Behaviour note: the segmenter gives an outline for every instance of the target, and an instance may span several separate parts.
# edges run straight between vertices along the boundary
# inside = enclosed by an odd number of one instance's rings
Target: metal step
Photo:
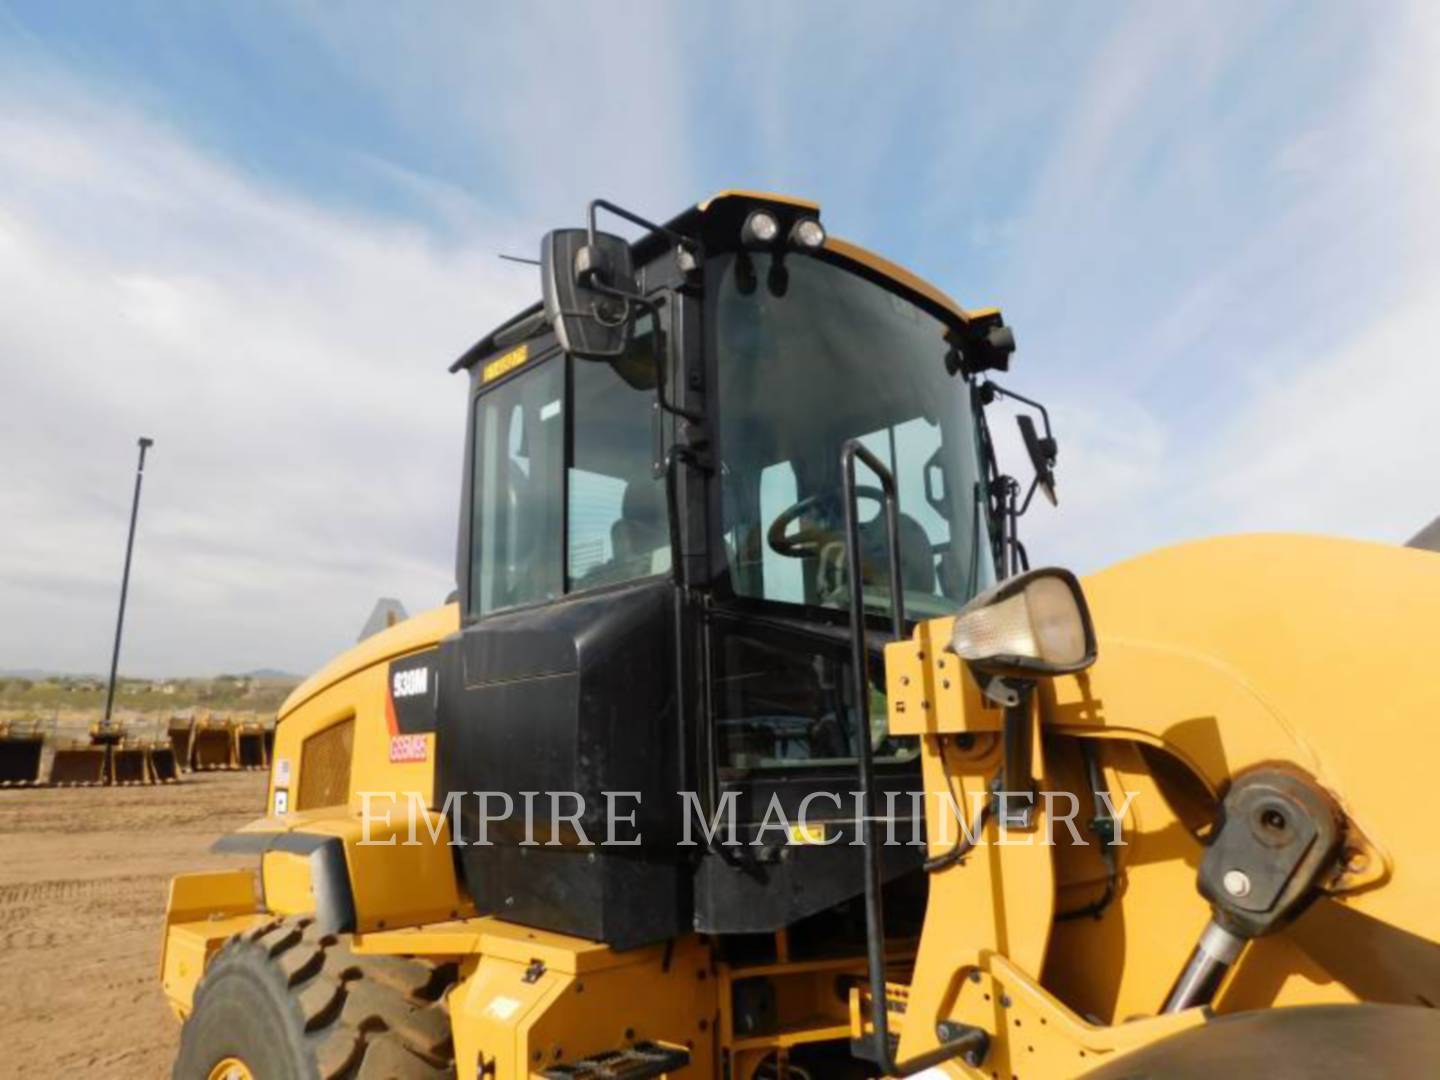
[[[687,1067],[690,1062],[690,1053],[687,1049],[650,1042],[640,1042],[625,1050],[609,1051],[570,1063],[549,1066],[539,1074],[549,1080],[644,1080],[665,1075]]]

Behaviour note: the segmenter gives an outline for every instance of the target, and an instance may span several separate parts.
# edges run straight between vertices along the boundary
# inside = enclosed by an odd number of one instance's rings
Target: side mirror
[[[1035,482],[1053,507],[1058,504],[1055,488],[1054,468],[1058,451],[1057,441],[1049,434],[1042,438],[1038,433],[1032,417],[1022,413],[1017,416],[1017,422],[1030,460],[1035,472]]]
[[[546,233],[541,246],[542,297],[544,313],[563,349],[575,356],[588,359],[612,359],[623,354],[629,342],[633,310],[632,297],[639,296],[630,244],[621,237],[601,232],[590,233],[587,229],[560,229]]]
[[[1079,580],[1068,570],[1050,567],[1033,570],[1009,578],[971,600],[956,617],[949,649],[979,672],[997,675],[1033,676],[1072,673],[1089,668],[1096,658],[1096,640],[1089,610]]]

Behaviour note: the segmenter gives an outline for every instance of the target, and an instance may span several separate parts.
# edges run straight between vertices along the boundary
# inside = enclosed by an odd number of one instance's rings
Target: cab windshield
[[[707,275],[718,375],[724,542],[733,591],[740,596],[783,603],[842,608],[849,603],[849,570],[845,563],[841,451],[846,440],[858,437],[894,474],[899,492],[901,573],[907,616],[919,618],[952,612],[993,580],[975,421],[966,386],[946,370],[945,324],[896,293],[821,258],[791,254],[779,264],[770,254],[741,252],[717,257]],[[889,611],[886,529],[878,482],[862,462],[857,462],[862,575],[868,610]]]

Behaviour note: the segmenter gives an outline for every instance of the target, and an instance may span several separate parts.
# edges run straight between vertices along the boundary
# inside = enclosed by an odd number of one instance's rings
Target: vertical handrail
[[[888,568],[894,641],[904,640],[905,624],[899,544],[899,503],[895,479],[889,468],[856,438],[845,442],[841,455],[846,554],[850,583],[850,632],[855,701],[858,724],[858,771],[864,809],[861,825],[867,941],[867,973],[871,996],[872,1058],[888,1076],[907,1076],[968,1051],[983,1053],[988,1041],[984,1031],[973,1028],[931,1050],[899,1063],[890,1048],[885,971],[886,946],[882,890],[882,865],[872,832],[878,813],[871,742],[868,661],[855,472],[856,457],[865,463],[879,480],[884,496],[888,545]]]

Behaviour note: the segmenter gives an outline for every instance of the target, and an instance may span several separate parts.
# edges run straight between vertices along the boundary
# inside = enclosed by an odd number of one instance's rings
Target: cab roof
[[[910,294],[923,307],[929,308],[939,317],[965,324],[998,320],[998,308],[966,309],[931,283],[877,253],[827,233],[823,250]],[[665,226],[669,231],[693,238],[702,238],[711,219],[749,212],[752,207],[766,206],[820,217],[820,205],[811,200],[785,194],[743,189],[724,189],[673,217]],[[542,304],[538,301],[498,326],[459,357],[449,368],[452,373],[473,367],[478,361],[504,347],[527,339],[540,329],[543,322]],[[633,243],[640,262],[656,256],[667,242],[661,232],[651,232]]]

